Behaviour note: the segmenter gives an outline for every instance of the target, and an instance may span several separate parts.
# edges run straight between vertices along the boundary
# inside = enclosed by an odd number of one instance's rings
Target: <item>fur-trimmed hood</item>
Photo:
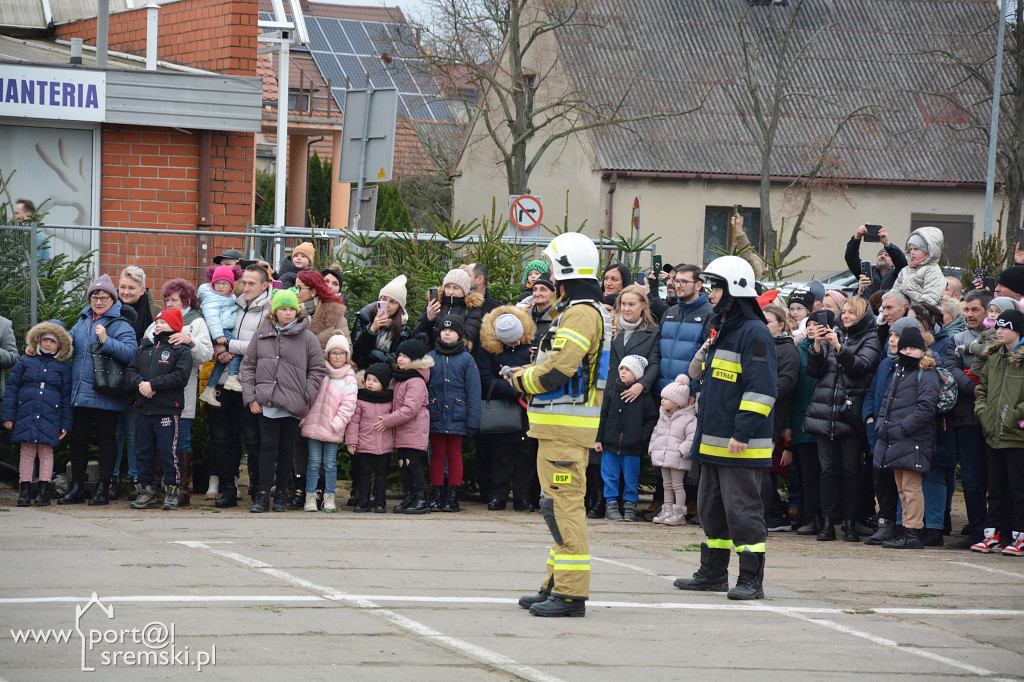
[[[38,324],[31,328],[26,337],[27,345],[33,349],[37,348],[43,335],[50,333],[56,335],[60,343],[60,348],[55,358],[61,362],[69,362],[73,356],[73,346],[71,337],[62,323],[57,320],[50,320]]]
[[[422,358],[411,362],[408,368],[410,370],[414,370],[429,369],[435,366],[435,360],[428,354]],[[397,363],[393,366],[397,367]]]
[[[483,350],[495,355],[503,351],[505,344],[497,338],[494,326],[497,318],[505,314],[512,314],[519,319],[523,327],[523,334],[520,340],[521,344],[530,345],[535,337],[537,327],[531,315],[526,311],[512,305],[503,305],[492,310],[483,317],[480,332],[480,343]]]
[[[1008,354],[1007,362],[1017,367],[1024,365],[1024,344]],[[996,342],[988,347],[983,354],[987,358],[997,353],[998,353],[1003,344]]]
[[[471,292],[463,297],[442,295],[441,300],[442,305],[456,305],[461,301],[466,308],[471,310],[481,307],[485,301],[485,296],[477,292]]]

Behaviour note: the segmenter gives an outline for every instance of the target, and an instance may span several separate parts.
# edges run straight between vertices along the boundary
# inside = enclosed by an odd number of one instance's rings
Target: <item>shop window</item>
[[[717,249],[729,251],[733,248],[729,227],[729,220],[735,207],[710,207],[705,208],[704,239],[704,260],[705,264],[722,255]],[[744,230],[751,244],[761,252],[762,244],[759,208],[742,207],[742,214],[744,221]]]

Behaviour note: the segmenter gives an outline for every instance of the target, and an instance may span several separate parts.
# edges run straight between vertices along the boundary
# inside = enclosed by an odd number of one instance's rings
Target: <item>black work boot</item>
[[[444,512],[457,512],[461,511],[458,497],[460,486],[453,486],[449,488],[444,505],[440,510]]]
[[[285,512],[288,510],[289,506],[288,494],[286,490],[276,490],[274,494],[272,510],[274,512]]]
[[[847,542],[860,542],[860,537],[856,528],[856,523],[852,520],[845,520],[842,522],[843,540]]]
[[[584,617],[586,613],[585,604],[586,599],[580,598],[572,598],[549,595],[545,601],[534,604],[528,608],[531,615],[542,617]]]
[[[747,600],[764,599],[764,594],[762,585],[765,561],[765,554],[746,550],[739,554],[739,561],[740,573],[735,587],[729,590],[727,597],[734,600]]]
[[[427,501],[425,491],[414,491],[409,506],[401,512],[408,515],[420,515],[429,513],[431,511]]]
[[[225,483],[217,499],[215,500],[214,505],[217,508],[228,508],[237,507],[238,502],[237,491],[233,478]]]
[[[32,485],[31,481],[24,482],[20,482],[20,493],[17,502],[17,507],[31,507],[31,491]]]
[[[882,543],[882,548],[909,549],[922,549],[926,546],[923,541],[926,532],[925,529],[914,529],[906,528],[903,534],[891,540]]]
[[[356,513],[366,513],[372,511],[371,500],[368,491],[361,491],[360,497],[355,504],[353,511]]]
[[[263,491],[258,491],[253,494],[253,502],[249,510],[250,513],[266,513],[269,509],[269,492]]]
[[[594,519],[601,519],[606,517],[606,501],[602,498],[594,503],[588,510],[586,514],[587,518]]]
[[[836,541],[835,520],[825,517],[822,523],[822,529],[817,537],[817,541]]]
[[[550,577],[545,587],[539,590],[537,594],[533,595],[527,595],[520,597],[518,603],[521,608],[528,609],[534,605],[546,601],[551,594],[551,590],[554,583],[553,577]]]
[[[86,501],[86,492],[84,486],[81,482],[72,482],[68,492],[58,500],[58,505],[80,504]]]
[[[40,480],[38,483],[38,494],[34,501],[35,506],[50,506],[51,503],[49,493],[50,482]]]
[[[729,591],[728,578],[728,568],[731,549],[712,549],[705,543],[701,543],[701,565],[697,572],[690,578],[679,577],[672,584],[678,589],[690,591],[701,591],[724,592]]]
[[[944,544],[943,529],[935,528],[925,529],[925,535],[923,539],[924,545],[927,547],[942,547]]]
[[[407,486],[404,492],[404,499],[393,508],[393,513],[397,513],[399,514],[406,513],[406,511],[413,502],[414,492],[412,488]]]
[[[895,534],[895,522],[888,519],[878,518],[878,530],[870,536],[864,539],[864,544],[871,545],[879,545],[886,541],[891,540]]]
[[[109,481],[100,480],[97,484],[96,490],[92,498],[88,502],[88,506],[103,506],[109,504]]]

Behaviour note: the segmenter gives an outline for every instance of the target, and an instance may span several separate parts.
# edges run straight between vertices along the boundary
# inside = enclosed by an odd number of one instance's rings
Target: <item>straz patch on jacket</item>
[[[718,368],[715,368],[712,373],[712,377],[718,379],[729,382],[735,383],[738,377],[737,373]]]
[[[553,484],[571,485],[571,473],[555,472],[553,475]]]

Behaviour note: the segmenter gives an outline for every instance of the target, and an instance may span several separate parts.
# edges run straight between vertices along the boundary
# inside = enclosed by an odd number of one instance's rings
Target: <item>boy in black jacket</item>
[[[136,386],[135,406],[138,411],[135,446],[141,493],[131,505],[133,509],[145,509],[157,504],[157,491],[153,481],[156,455],[162,456],[165,495],[164,511],[188,505],[187,497],[181,499],[179,491],[179,470],[177,461],[179,421],[184,405],[184,389],[188,382],[193,362],[191,352],[186,345],[172,345],[168,340],[184,326],[181,310],[168,309],[158,313],[154,325],[154,340],[144,339],[128,368],[128,379],[131,385]]]
[[[614,521],[636,521],[635,505],[638,500],[638,484],[642,458],[647,455],[650,439],[659,417],[659,412],[653,400],[646,394],[629,402],[621,395],[642,376],[648,364],[647,358],[637,355],[629,355],[622,360],[618,369],[619,379],[605,389],[597,436],[594,449],[601,454],[601,472],[604,483],[604,495],[606,499],[606,519]],[[618,503],[620,476],[623,482],[623,508],[620,514]]]

